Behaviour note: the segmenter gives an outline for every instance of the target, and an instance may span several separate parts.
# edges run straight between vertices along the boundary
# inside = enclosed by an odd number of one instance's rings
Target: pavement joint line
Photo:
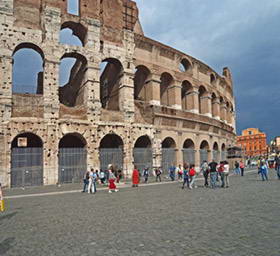
[[[81,193],[81,189],[79,190],[60,191],[41,193],[31,194],[19,195],[2,197],[5,199],[15,199],[32,197],[36,197],[47,196],[58,195],[76,193]],[[173,182],[169,181],[164,181],[166,182],[158,182],[145,184],[141,184],[141,187],[149,186],[162,185],[178,183],[180,183],[183,181],[177,181]],[[126,184],[117,186],[119,188],[130,188],[131,186],[131,184]],[[108,190],[108,187],[102,187],[104,188],[99,188],[98,191],[101,191]],[[246,171],[246,173],[252,173],[258,171],[256,170],[249,170],[251,171]],[[197,178],[196,181],[202,181],[205,179],[203,178]],[[230,176],[235,176],[235,174],[230,174]]]

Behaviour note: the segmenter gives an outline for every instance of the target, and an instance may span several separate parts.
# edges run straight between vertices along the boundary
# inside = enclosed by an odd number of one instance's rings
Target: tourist
[[[88,189],[88,193],[93,193],[94,195],[97,191],[96,186],[96,182],[98,179],[97,173],[93,171],[95,170],[92,168],[89,175],[89,182]]]
[[[195,188],[198,187],[194,185],[195,180],[196,178],[196,174],[195,167],[192,163],[192,165],[190,165],[189,175],[190,179],[189,188],[191,189],[193,188],[193,184]]]
[[[174,181],[175,179],[176,168],[174,164],[173,165],[169,167],[169,176],[171,179],[171,181]]]
[[[189,171],[188,164],[186,163],[184,163],[183,168],[183,182],[182,189],[184,189],[185,185],[186,183],[188,188],[189,186]]]
[[[260,162],[260,168],[258,172],[260,174],[261,174],[262,181],[266,181],[264,180],[268,181],[268,168],[264,160]]]
[[[138,187],[138,185],[140,180],[139,173],[139,169],[138,171],[137,166],[134,166],[134,169],[132,173],[132,187]]]
[[[224,170],[224,163],[225,162],[221,161],[217,168],[218,171],[217,176],[220,176],[222,180],[222,174]],[[218,178],[217,181],[219,181]]]
[[[211,163],[209,163],[210,173],[210,178],[211,188],[215,189],[216,187],[217,171],[217,165],[218,165],[216,161],[215,163],[215,159],[214,161],[213,159]]]
[[[161,176],[162,172],[160,168],[156,168],[155,171],[156,178],[156,182],[161,182]]]
[[[207,187],[209,186],[208,181],[209,172],[209,168],[208,164],[206,160],[205,159],[201,165],[201,170],[203,174],[204,178],[204,186]]]
[[[229,163],[226,161],[224,161],[224,169],[222,173],[222,187],[228,188],[229,186]]]
[[[117,176],[116,182],[119,183],[122,178],[123,174],[122,176],[122,170],[120,169],[118,169],[117,173],[116,177]]]
[[[144,182],[145,183],[149,182],[148,181],[149,173],[149,169],[150,168],[146,167],[143,172]]]
[[[182,180],[183,174],[183,168],[181,164],[180,163],[177,169],[178,180]]]
[[[276,154],[275,161],[275,171],[276,169],[278,179],[280,180],[280,155],[279,152],[277,156]]]
[[[99,176],[101,183],[102,184],[104,185],[105,184],[106,176],[105,178],[105,173],[101,168]]]
[[[235,165],[234,174],[239,175],[240,175],[240,166],[238,162],[239,161],[235,161],[234,167]]]
[[[239,165],[240,167],[241,172],[241,176],[244,176],[244,170],[245,166],[243,161],[241,160]]]
[[[108,192],[111,193],[112,193],[112,190],[115,190],[113,191],[118,192],[118,190],[115,184],[116,177],[112,169],[113,169],[112,166],[109,169],[109,178],[108,180],[109,184],[108,188],[109,188]]]
[[[89,174],[91,173],[87,170],[84,175],[83,179],[83,183],[84,183],[82,192],[86,192],[87,189],[89,184]]]

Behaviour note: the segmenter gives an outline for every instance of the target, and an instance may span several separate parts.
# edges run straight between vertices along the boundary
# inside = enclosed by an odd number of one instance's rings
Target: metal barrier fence
[[[153,160],[153,152],[151,148],[134,148],[133,154],[134,158],[134,165],[136,165],[138,169],[141,173],[142,175],[143,170],[148,167],[150,171],[150,174],[152,174]]]
[[[60,148],[59,151],[59,182],[62,183],[76,183],[80,182],[83,177],[84,174],[87,169],[87,153],[86,149],[82,148]]]
[[[195,164],[195,153],[196,151],[192,149],[184,149],[182,150],[183,156],[183,162],[186,163],[191,164]]]
[[[113,164],[115,168],[123,170],[123,150],[120,148],[103,148],[99,150],[100,164],[100,169],[105,170],[109,169],[108,168],[108,165]]]
[[[162,148],[162,169],[163,173],[168,173],[170,166],[173,166],[174,162],[175,164],[176,156],[176,150],[172,148]]]
[[[203,161],[207,161],[208,163],[208,150],[200,150],[200,162],[202,165]]]
[[[11,156],[11,187],[15,187],[36,186],[43,185],[43,148],[13,148]]]
[[[220,160],[220,151],[213,150],[212,153],[212,157],[211,161],[214,160],[216,161],[214,162],[219,162]]]
[[[227,160],[227,151],[221,151],[221,161],[223,161]]]

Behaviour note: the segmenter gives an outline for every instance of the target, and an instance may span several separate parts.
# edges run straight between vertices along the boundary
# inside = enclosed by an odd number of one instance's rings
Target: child
[[[194,188],[192,187],[194,184],[196,176],[196,172],[194,167],[195,167],[194,165],[190,165],[189,175],[190,177],[190,183],[189,187],[190,189]],[[195,188],[197,187],[196,185]]]
[[[112,189],[113,190],[116,192],[118,192],[118,188],[117,190],[115,183],[116,178],[114,174],[110,168],[109,171],[109,181],[108,179],[109,183],[109,191],[107,192],[112,193]]]

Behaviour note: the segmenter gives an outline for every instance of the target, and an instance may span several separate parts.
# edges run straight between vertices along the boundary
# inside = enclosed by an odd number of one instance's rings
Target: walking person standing
[[[84,183],[82,192],[86,192],[89,184],[89,176],[90,172],[87,170],[84,175],[83,179],[83,183]]]
[[[201,170],[203,174],[205,182],[204,181],[204,186],[207,187],[209,186],[208,180],[209,174],[209,168],[208,164],[206,160],[205,159],[201,165]]]
[[[137,166],[134,166],[134,169],[132,173],[132,187],[138,187],[138,185],[140,180],[139,173],[139,169],[138,171]]]
[[[240,173],[240,166],[238,162],[236,160],[234,165],[235,165],[234,173],[237,175],[241,174]]]
[[[113,169],[111,165],[110,167],[109,170],[109,178],[108,180],[109,184],[108,188],[109,188],[108,192],[111,193],[112,193],[112,190],[115,190],[113,191],[118,192],[118,190],[115,184],[116,177],[112,169]]]
[[[174,181],[175,180],[175,176],[176,168],[174,164],[171,166],[170,165],[169,171],[169,175],[171,179],[171,181]]]
[[[189,175],[190,177],[190,181],[189,188],[191,189],[193,188],[193,184],[196,189],[196,186],[194,184],[196,178],[196,172],[194,167],[195,167],[194,165],[190,165]]]
[[[88,193],[93,193],[94,195],[97,191],[96,187],[96,183],[98,176],[97,178],[97,173],[93,171],[95,170],[92,168],[89,175],[89,182],[88,189]]]
[[[186,188],[185,187],[185,185],[186,183],[188,188],[189,186],[189,169],[187,163],[184,163],[183,170],[183,182],[182,189]]]
[[[217,172],[217,165],[218,165],[216,161],[215,163],[215,159],[214,161],[213,159],[211,163],[209,163],[210,173],[210,178],[211,188],[215,189],[216,188]]]
[[[149,169],[150,168],[146,167],[143,172],[144,182],[147,183],[148,181],[149,173]]]
[[[177,167],[178,180],[182,180],[183,176],[183,168],[181,164],[179,164],[178,169]]]
[[[258,173],[262,174],[261,175],[262,181],[266,181],[264,180],[268,181],[268,168],[265,162],[266,161],[261,161],[260,164],[260,168]]]
[[[241,160],[239,165],[240,167],[241,172],[241,176],[244,176],[244,171],[245,165],[243,161]]]
[[[280,155],[279,152],[277,156],[276,154],[275,161],[275,171],[276,169],[278,179],[280,180]]]
[[[229,163],[226,161],[224,161],[224,171],[222,173],[222,187],[228,188],[229,186]]]
[[[161,172],[160,168],[156,168],[155,170],[156,178],[156,182],[159,182],[157,181],[161,182],[161,178],[162,170]]]

